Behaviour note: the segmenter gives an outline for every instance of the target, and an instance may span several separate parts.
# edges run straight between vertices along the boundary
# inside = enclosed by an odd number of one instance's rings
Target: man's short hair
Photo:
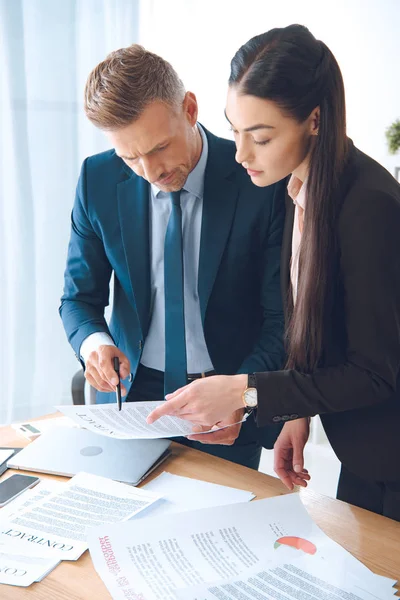
[[[95,126],[103,130],[115,130],[126,126],[138,119],[149,104],[157,99],[172,106],[181,104],[185,95],[185,89],[183,84],[173,67],[166,60],[136,44],[127,47],[117,50],[109,54],[105,60],[100,63],[93,69],[88,78],[85,89],[85,99],[84,106],[86,115]]]

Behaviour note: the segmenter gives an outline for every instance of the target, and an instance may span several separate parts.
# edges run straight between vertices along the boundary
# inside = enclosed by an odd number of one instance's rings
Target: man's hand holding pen
[[[120,381],[128,377],[130,373],[130,364],[128,359],[125,354],[120,351],[117,347],[110,345],[101,345],[98,349],[90,354],[86,363],[85,376],[90,385],[99,391],[106,392],[116,392],[116,388]],[[119,364],[119,376],[114,367],[114,358],[118,358]],[[121,392],[121,396],[126,396],[127,392],[125,387],[121,382],[120,386]]]

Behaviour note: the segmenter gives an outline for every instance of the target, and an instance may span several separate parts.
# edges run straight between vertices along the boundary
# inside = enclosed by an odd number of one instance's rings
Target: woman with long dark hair
[[[282,248],[281,276],[287,326],[287,363],[283,371],[225,377],[217,376],[197,381],[167,397],[168,402],[152,413],[150,422],[164,414],[173,414],[207,427],[220,423],[235,411],[240,418],[244,408],[253,407],[258,426],[281,422],[286,423],[275,446],[275,471],[290,489],[295,484],[306,486],[309,476],[303,465],[303,450],[309,434],[309,417],[320,414],[326,433],[342,465],[338,491],[338,498],[400,521],[400,186],[384,168],[356,148],[346,134],[344,86],[339,67],[331,51],[303,26],[293,25],[256,36],[241,47],[232,60],[226,114],[234,132],[238,159],[257,186],[266,186],[287,177],[288,183],[286,222]],[[224,431],[194,437],[204,442],[224,441]]]

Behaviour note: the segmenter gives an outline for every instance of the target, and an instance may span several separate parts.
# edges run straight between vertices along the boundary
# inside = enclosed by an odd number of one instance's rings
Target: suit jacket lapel
[[[207,306],[230,231],[236,207],[238,192],[237,185],[228,179],[228,175],[232,172],[232,157],[230,156],[228,162],[224,154],[225,145],[218,143],[218,139],[206,131],[209,144],[209,150],[204,185],[202,223],[199,264],[198,287],[202,321],[204,326],[205,317]]]
[[[150,313],[150,259],[149,236],[149,185],[143,178],[133,175],[128,179],[119,183],[117,187],[119,216],[124,250],[131,286],[133,303],[139,318],[143,339],[145,338],[148,329]]]

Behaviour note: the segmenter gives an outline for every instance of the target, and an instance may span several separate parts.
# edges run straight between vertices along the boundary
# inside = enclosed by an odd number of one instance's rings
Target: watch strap
[[[252,374],[248,374],[248,388],[253,388],[257,389],[257,379],[255,373],[250,373]]]

